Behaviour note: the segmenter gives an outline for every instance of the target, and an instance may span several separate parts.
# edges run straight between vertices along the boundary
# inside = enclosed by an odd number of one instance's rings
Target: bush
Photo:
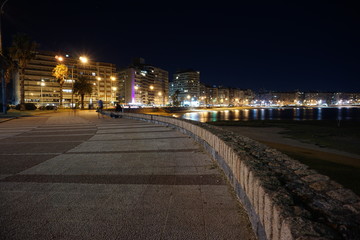
[[[0,113],[2,111],[3,105],[1,101],[0,104]],[[9,111],[10,107],[9,103],[8,105],[7,103],[6,111]]]
[[[25,110],[36,110],[37,108],[35,104],[33,103],[25,103]],[[18,110],[20,110],[21,106],[20,108],[21,105],[19,104],[17,105],[16,105],[15,109]]]

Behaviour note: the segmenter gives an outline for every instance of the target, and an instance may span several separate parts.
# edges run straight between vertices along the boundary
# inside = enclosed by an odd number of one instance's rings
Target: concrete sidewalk
[[[255,239],[246,214],[233,195],[216,165],[199,145],[190,138],[170,128],[133,120],[125,119],[98,118],[94,111],[80,111],[76,112],[54,113],[26,118],[22,118],[0,123],[0,225],[0,239]]]

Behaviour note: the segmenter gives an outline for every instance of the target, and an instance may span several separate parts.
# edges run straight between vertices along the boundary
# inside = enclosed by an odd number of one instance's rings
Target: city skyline
[[[207,84],[257,90],[292,91],[298,89],[302,91],[316,90],[325,91],[360,92],[358,59],[360,52],[357,42],[360,38],[356,26],[360,21],[356,14],[357,6],[346,3],[337,4],[321,3],[304,4],[284,3],[241,4],[238,9],[234,6],[190,4],[174,5],[143,2],[118,4],[111,1],[93,5],[80,1],[71,3],[66,1],[55,9],[48,2],[40,0],[38,4],[22,1],[9,0],[4,8],[3,26],[4,47],[9,46],[13,33],[23,32],[39,43],[41,49],[85,54],[97,61],[113,62],[119,68],[128,66],[133,57],[144,57],[148,63],[169,71],[170,77],[179,69],[192,68],[201,72],[201,81]]]

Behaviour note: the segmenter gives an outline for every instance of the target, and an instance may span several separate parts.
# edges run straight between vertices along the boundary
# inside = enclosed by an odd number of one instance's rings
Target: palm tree
[[[75,94],[80,95],[81,99],[81,109],[84,109],[84,96],[87,94],[91,95],[92,91],[92,85],[88,79],[84,76],[82,75],[78,77],[74,84],[74,89],[73,89]]]
[[[30,61],[30,60],[34,59],[36,55],[35,51],[38,45],[35,41],[31,41],[29,37],[27,35],[23,34],[18,34],[13,37],[13,39],[12,44],[9,50],[11,58],[18,63],[18,67],[20,68],[20,100],[21,110],[25,110],[25,91],[24,87],[25,69]]]
[[[13,61],[9,55],[8,52],[7,52],[2,55],[1,56],[1,64],[0,64],[2,71],[1,70],[2,92],[2,102],[3,104],[2,109],[4,114],[8,113],[7,112],[7,86],[10,82],[12,73],[16,68],[16,62]]]
[[[179,89],[178,91],[177,89],[175,92],[171,97],[173,106],[177,107],[180,106],[180,101],[179,103],[178,97],[180,93]]]
[[[63,99],[63,85],[65,81],[65,78],[68,74],[68,67],[66,65],[62,64],[59,64],[53,69],[52,74],[52,75],[57,79],[60,86],[60,107],[62,107]]]

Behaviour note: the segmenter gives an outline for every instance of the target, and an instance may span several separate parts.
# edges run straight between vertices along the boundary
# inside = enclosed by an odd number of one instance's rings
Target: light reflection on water
[[[229,121],[239,121],[262,120],[343,120],[360,121],[360,108],[356,107],[350,107],[344,108],[272,108],[250,109],[223,110],[217,111],[204,111],[192,112],[183,114],[180,118],[182,118],[202,122]]]

